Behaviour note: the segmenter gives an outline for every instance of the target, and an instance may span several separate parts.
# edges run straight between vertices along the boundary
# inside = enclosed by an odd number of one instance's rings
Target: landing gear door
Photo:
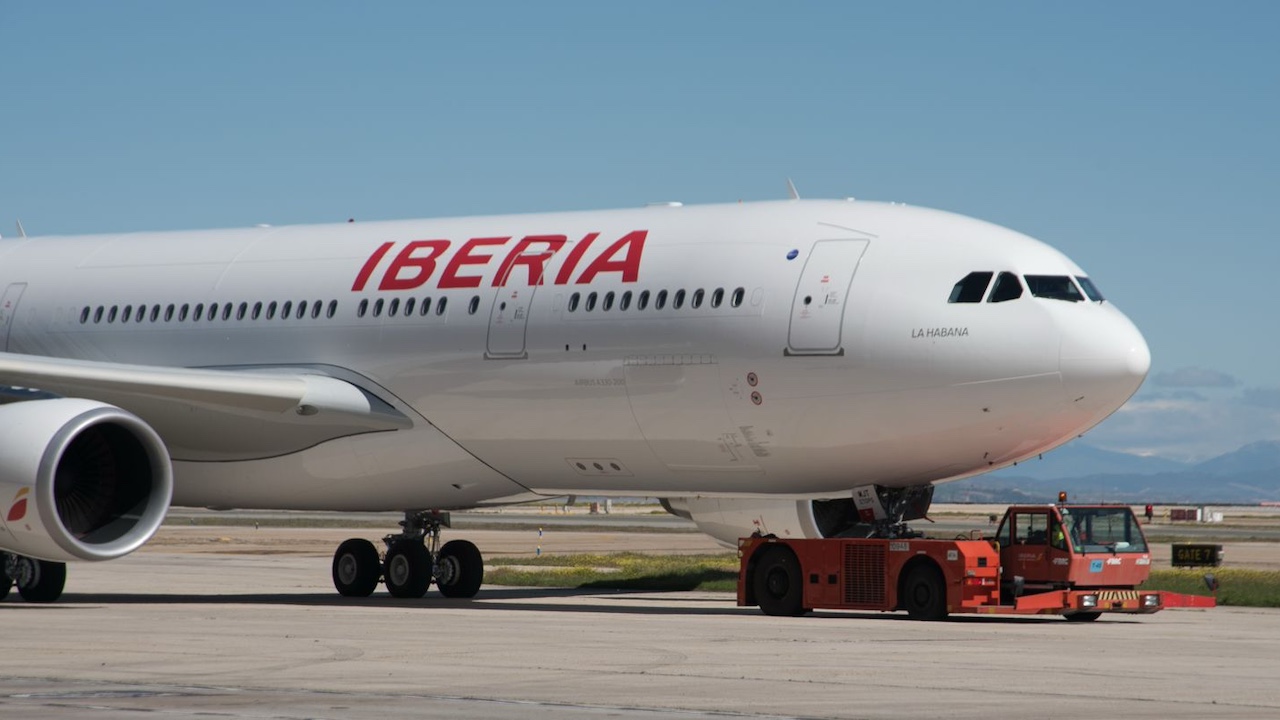
[[[19,301],[26,287],[26,283],[14,283],[8,286],[0,300],[0,351],[7,351],[9,334],[15,320]]]
[[[823,240],[815,243],[807,259],[795,293],[790,321],[787,355],[834,355],[843,354],[841,334],[847,298],[852,280],[869,241],[865,240]]]

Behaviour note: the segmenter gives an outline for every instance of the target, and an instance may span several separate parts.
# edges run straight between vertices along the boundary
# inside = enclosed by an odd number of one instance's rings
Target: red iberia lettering
[[[508,254],[500,266],[492,283],[494,287],[506,286],[510,275],[516,266],[522,265],[528,269],[528,285],[542,285],[545,263],[568,241],[565,235],[530,235],[521,239]],[[546,245],[547,249],[537,252],[527,252],[529,248],[536,244]]]
[[[492,237],[488,238],[474,238],[468,241],[456,252],[447,265],[438,284],[439,289],[460,288],[471,288],[480,287],[482,276],[459,276],[458,272],[464,265],[482,265],[487,263],[492,256],[488,254],[472,254],[473,249],[480,246],[501,245],[509,241],[511,237]]]
[[[359,272],[352,288],[353,291],[362,291],[367,283],[377,265],[395,243],[393,242],[387,242],[378,247],[365,263]]]
[[[449,240],[440,239],[436,240],[421,240],[409,242],[397,255],[384,275],[378,289],[383,291],[413,289],[424,285],[436,269],[436,260],[449,248]],[[430,250],[426,256],[418,256],[414,253],[426,247]],[[402,275],[407,270],[410,274]],[[358,282],[362,289],[363,284]]]
[[[614,243],[600,255],[594,259],[578,279],[576,284],[590,284],[597,274],[604,272],[621,272],[623,282],[637,282],[640,262],[647,231],[633,231]],[[614,257],[625,249],[625,256],[615,261]]]
[[[589,233],[578,243],[571,249],[555,280],[555,285],[563,285],[569,282],[572,273],[577,266],[585,252],[599,235],[599,233]]]

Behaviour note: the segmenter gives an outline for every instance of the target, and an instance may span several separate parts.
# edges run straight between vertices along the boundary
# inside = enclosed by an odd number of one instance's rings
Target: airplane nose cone
[[[1060,351],[1060,368],[1065,389],[1070,393],[1073,401],[1108,413],[1120,407],[1137,391],[1149,371],[1151,359],[1149,349],[1141,333],[1126,316],[1112,306],[1091,308],[1100,312],[1075,314],[1064,326]]]

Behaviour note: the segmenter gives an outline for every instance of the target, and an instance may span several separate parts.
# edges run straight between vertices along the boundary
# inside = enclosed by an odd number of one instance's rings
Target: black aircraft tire
[[[1064,616],[1068,621],[1077,622],[1091,622],[1096,620],[1101,616],[1102,612],[1077,612],[1075,613],[1065,614]]]
[[[472,598],[477,594],[482,584],[484,572],[482,555],[478,548],[471,542],[464,540],[451,540],[440,549],[438,563],[440,567],[438,572],[442,577],[437,577],[437,586],[442,595],[452,598]]]
[[[405,540],[394,544],[388,551],[383,572],[384,582],[391,595],[400,598],[422,598],[430,585],[432,565],[430,555],[420,540]]]
[[[373,593],[381,576],[381,568],[379,555],[373,543],[364,539],[349,539],[340,544],[335,552],[332,565],[332,575],[334,586],[341,595],[347,597],[367,597]]]
[[[53,602],[59,599],[64,589],[66,577],[66,564],[58,562],[31,559],[27,561],[35,564],[30,582],[18,585],[18,590],[21,597],[28,602],[47,603]]]
[[[902,584],[902,591],[899,601],[900,606],[907,611],[910,617],[917,620],[940,620],[947,616],[946,590],[941,573],[935,565],[921,563],[915,566],[907,574]]]
[[[773,616],[799,616],[804,614],[803,601],[803,588],[800,564],[794,553],[787,547],[771,547],[764,550],[756,565],[752,578],[752,585],[756,601],[765,614]]]

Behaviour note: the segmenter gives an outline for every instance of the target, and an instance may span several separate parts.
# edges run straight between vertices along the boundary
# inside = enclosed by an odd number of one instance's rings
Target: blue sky
[[[1275,319],[1280,229],[1280,3],[1085,2],[1075,3],[459,3],[183,2],[43,3],[0,0],[0,92],[0,233],[20,217],[30,233],[72,233],[632,206],[652,201],[716,202],[784,197],[787,176],[809,197],[856,196],[944,208],[1004,224],[1049,242],[1077,260],[1144,332],[1153,351],[1153,374],[1136,400],[1086,439],[1105,448],[1200,458],[1258,439],[1280,439],[1280,337]]]

